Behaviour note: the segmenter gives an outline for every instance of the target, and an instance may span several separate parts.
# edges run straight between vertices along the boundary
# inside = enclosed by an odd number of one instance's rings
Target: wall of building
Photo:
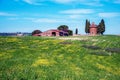
[[[90,26],[90,35],[97,35],[97,25],[94,24],[94,21]]]
[[[49,30],[47,31],[46,31],[42,33],[41,32],[41,36],[60,36],[59,33],[61,31],[57,30]]]
[[[90,35],[97,35],[97,27],[90,27]]]

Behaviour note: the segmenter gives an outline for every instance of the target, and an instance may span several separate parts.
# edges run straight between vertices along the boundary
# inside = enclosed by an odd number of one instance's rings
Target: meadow
[[[119,80],[120,78],[120,36],[114,36],[110,35],[112,36],[89,36],[69,37],[34,37],[30,36],[22,37],[0,37],[0,80]]]

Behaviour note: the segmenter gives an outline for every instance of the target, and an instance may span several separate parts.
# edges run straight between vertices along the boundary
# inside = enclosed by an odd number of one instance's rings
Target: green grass
[[[31,37],[33,36],[29,37],[0,37],[0,80],[119,80],[120,78],[120,55],[119,51],[115,52],[109,52],[104,49],[109,48],[115,48],[120,49],[120,36],[93,36],[95,37],[89,36],[69,37],[62,37],[63,38],[71,38],[71,39],[75,38],[79,38],[79,40],[69,40],[57,39],[61,37]],[[99,49],[94,49],[88,48],[94,45],[95,46],[99,47]],[[82,45],[89,46],[87,48]]]

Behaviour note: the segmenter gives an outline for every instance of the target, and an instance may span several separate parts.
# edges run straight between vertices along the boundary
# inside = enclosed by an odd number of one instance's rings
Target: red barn
[[[97,35],[97,25],[94,24],[94,21],[90,26],[90,35]]]

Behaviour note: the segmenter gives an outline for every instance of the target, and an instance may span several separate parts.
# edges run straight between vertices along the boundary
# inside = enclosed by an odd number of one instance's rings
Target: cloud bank
[[[18,16],[15,14],[13,14],[5,12],[0,12],[0,16]]]
[[[106,13],[101,13],[97,14],[100,16],[98,17],[103,17],[107,18],[120,16],[120,13],[114,12],[104,12]]]

